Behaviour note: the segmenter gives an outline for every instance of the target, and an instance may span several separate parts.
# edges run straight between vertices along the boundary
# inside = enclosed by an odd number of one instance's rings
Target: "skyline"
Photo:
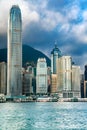
[[[63,55],[68,55],[72,56],[73,60],[76,64],[81,66],[81,69],[84,69],[84,65],[87,63],[86,58],[87,60],[87,50],[86,52],[87,44],[87,1],[85,0],[82,1],[74,0],[72,2],[69,0],[66,1],[62,0],[54,0],[56,1],[48,0],[43,0],[45,1],[37,0],[38,1],[32,0],[33,1],[27,0],[12,0],[14,1],[9,0],[5,1],[6,0],[1,0],[0,3],[0,12],[2,12],[0,15],[0,44],[0,48],[2,48],[6,47],[7,42],[6,38],[7,32],[7,26],[9,10],[13,4],[18,4],[20,8],[22,13],[23,29],[23,44],[27,44],[41,51],[44,49],[44,53],[48,55],[50,58],[50,54],[54,46],[55,40],[57,43],[58,47],[61,51]]]

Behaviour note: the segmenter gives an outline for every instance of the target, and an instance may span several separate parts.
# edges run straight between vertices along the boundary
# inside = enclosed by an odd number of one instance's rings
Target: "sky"
[[[82,70],[84,69],[84,65],[87,64],[87,0],[0,0],[0,48],[5,48],[7,45],[7,37],[8,21],[9,11],[12,5],[16,4],[20,7],[22,15],[22,40],[23,44],[26,44],[32,47],[41,51],[50,57],[50,54],[55,44],[55,40],[57,44],[63,55],[67,55],[71,56],[76,65],[80,65]]]

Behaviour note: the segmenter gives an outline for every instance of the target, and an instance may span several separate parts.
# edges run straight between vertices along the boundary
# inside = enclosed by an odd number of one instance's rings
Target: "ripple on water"
[[[0,104],[0,130],[58,130],[65,129],[63,130],[70,129],[86,130],[87,128],[86,121],[87,123],[87,103],[51,103],[47,102],[49,103],[8,103]]]

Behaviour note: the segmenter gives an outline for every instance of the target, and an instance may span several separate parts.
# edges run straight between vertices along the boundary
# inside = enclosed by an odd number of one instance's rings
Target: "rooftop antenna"
[[[55,48],[57,48],[57,40],[55,40]]]

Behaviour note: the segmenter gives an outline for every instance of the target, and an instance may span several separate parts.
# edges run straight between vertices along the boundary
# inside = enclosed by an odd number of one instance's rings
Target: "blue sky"
[[[87,0],[0,0],[0,47],[6,47],[7,43],[6,34],[7,36],[7,29],[8,25],[7,25],[9,10],[13,4],[18,4],[21,9],[22,14],[23,28],[23,44],[27,44],[37,49],[42,51],[50,57],[50,53],[52,49],[56,40],[57,44],[63,55],[68,55],[72,56],[73,61],[78,65],[80,65],[83,70],[85,64],[87,64]]]

